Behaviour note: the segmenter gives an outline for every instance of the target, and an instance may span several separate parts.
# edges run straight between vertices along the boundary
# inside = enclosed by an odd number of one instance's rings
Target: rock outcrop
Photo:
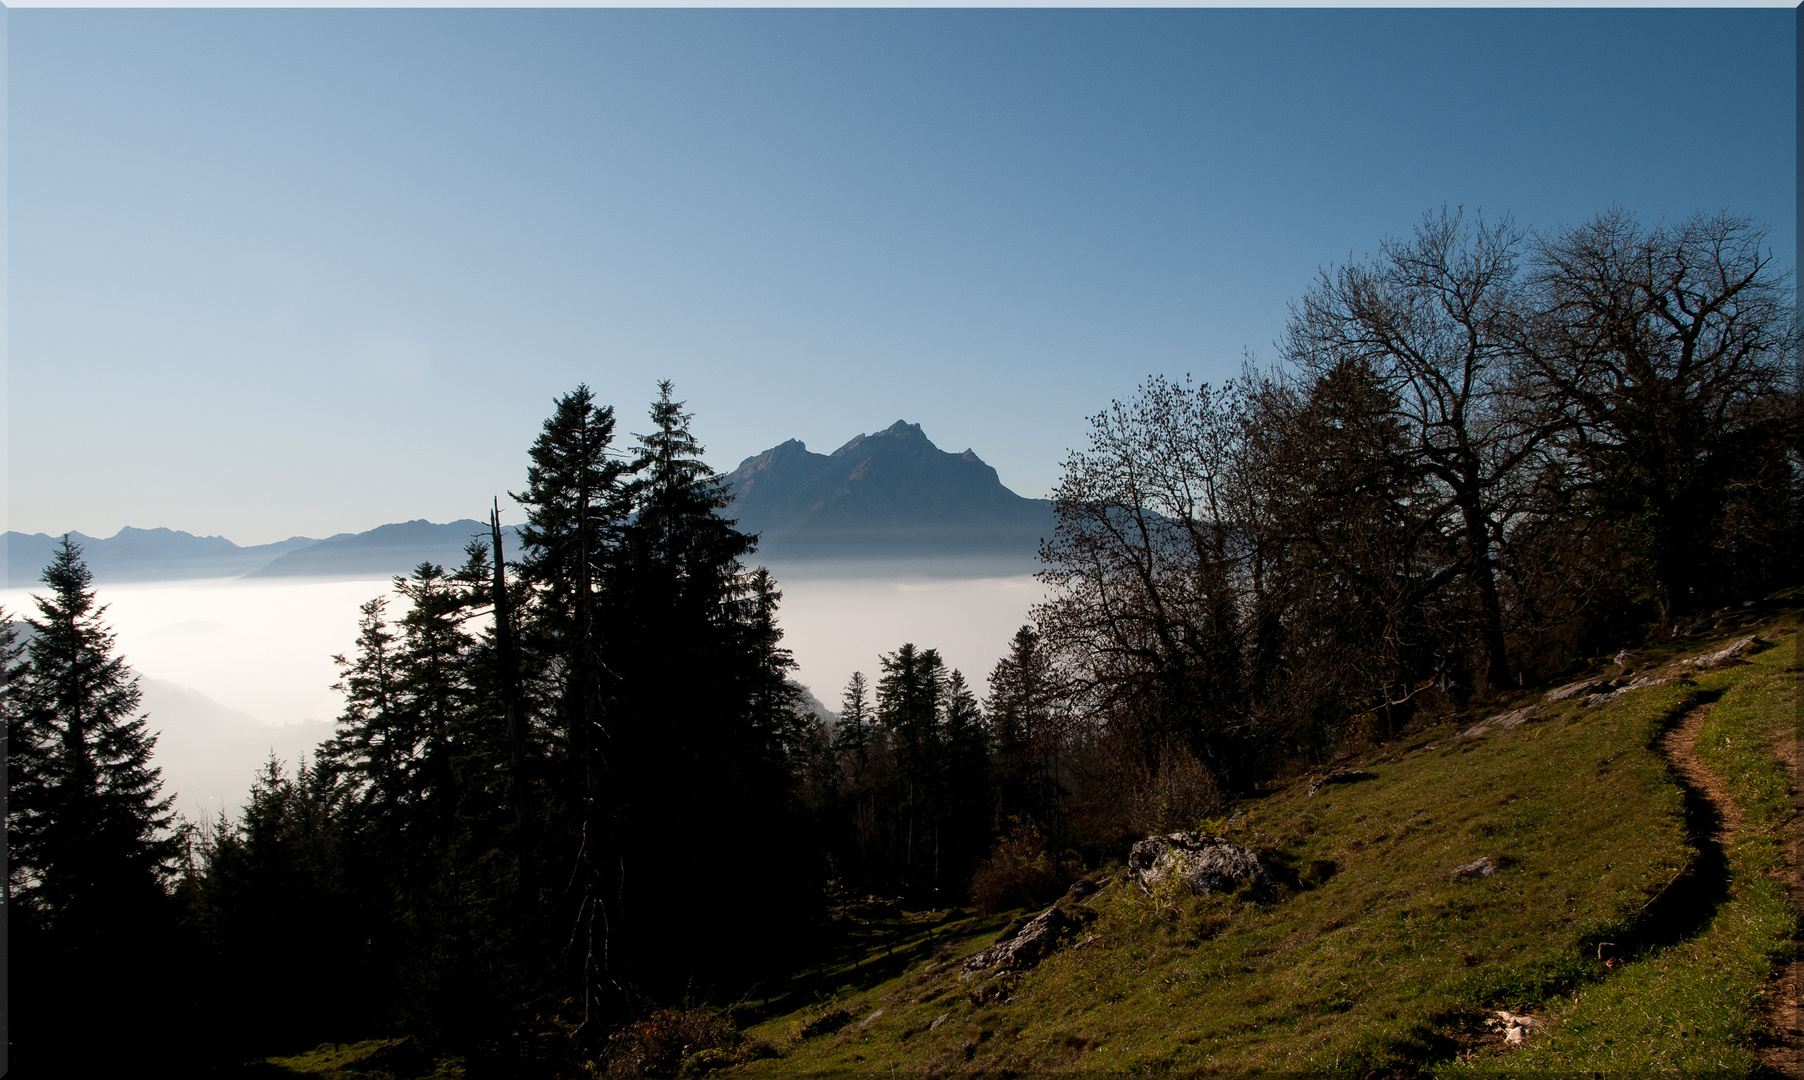
[[[1265,877],[1266,869],[1254,852],[1223,838],[1196,832],[1182,832],[1158,836],[1151,836],[1135,844],[1129,855],[1129,871],[1148,891],[1175,877],[1191,892],[1198,895],[1233,889],[1244,882]]]
[[[1455,878],[1467,877],[1478,878],[1488,878],[1495,875],[1499,868],[1498,863],[1489,856],[1483,856],[1472,862],[1456,867],[1451,871],[1449,876]]]
[[[1504,1044],[1514,1046],[1523,1044],[1529,1035],[1542,1027],[1542,1020],[1527,1014],[1519,1014],[1500,1010],[1495,1012],[1494,1017],[1489,1023],[1490,1027],[1503,1033]]]
[[[1375,778],[1372,773],[1356,769],[1354,770],[1341,770],[1330,773],[1316,779],[1311,785],[1307,793],[1309,797],[1314,797],[1323,787],[1336,784],[1353,783]]]
[[[1756,636],[1749,636],[1736,640],[1721,650],[1684,661],[1688,666],[1702,670],[1710,670],[1731,665],[1741,660],[1748,654],[1754,651],[1758,643]]]
[[[1078,923],[1063,907],[1055,905],[1011,933],[1005,931],[996,943],[966,959],[962,964],[963,978],[967,980],[981,972],[991,969],[1008,970],[1030,967],[1054,949],[1062,932]]]
[[[1664,685],[1672,680],[1670,678],[1644,675],[1621,685],[1607,692],[1594,695],[1585,699],[1583,703],[1589,705],[1606,703],[1624,694],[1638,690]]]
[[[1462,737],[1472,738],[1479,737],[1493,731],[1500,732],[1510,731],[1536,716],[1539,710],[1535,705],[1502,714],[1485,720],[1461,733]]]
[[[1086,906],[1086,902],[1100,893],[1104,886],[1086,878],[1075,881],[1064,896],[1050,908],[1029,920],[1015,919],[1006,926],[992,945],[968,958],[961,965],[962,979],[967,981],[986,971],[1020,970],[1033,966],[1055,949],[1063,935],[1095,918],[1097,914]]]
[[[1546,694],[1545,698],[1546,702],[1557,702],[1584,695],[1607,691],[1614,688],[1615,683],[1608,679],[1592,679],[1570,684],[1556,689]]]

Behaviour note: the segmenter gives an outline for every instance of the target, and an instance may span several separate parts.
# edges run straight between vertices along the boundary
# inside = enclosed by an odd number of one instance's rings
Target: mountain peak
[[[857,435],[830,455],[809,453],[798,440],[790,440],[746,460],[725,479],[734,501],[727,513],[737,519],[742,530],[763,534],[764,550],[779,556],[804,550],[860,550],[866,547],[926,546],[948,550],[1003,545],[1030,553],[1049,526],[1050,515],[1044,501],[1023,499],[1002,485],[996,472],[970,449],[952,454],[935,447],[919,424],[899,420],[881,432]]]

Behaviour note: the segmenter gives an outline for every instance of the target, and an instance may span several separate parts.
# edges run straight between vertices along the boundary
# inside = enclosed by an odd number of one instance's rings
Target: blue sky
[[[475,515],[523,479],[525,450],[556,395],[585,380],[638,431],[656,378],[673,378],[720,468],[792,436],[820,452],[906,417],[947,450],[975,449],[1021,494],[1045,495],[1091,414],[1153,373],[1231,376],[1247,353],[1270,360],[1288,305],[1322,267],[1362,255],[1445,202],[1550,228],[1620,205],[1651,219],[1728,208],[1768,224],[1777,261],[1796,266],[1796,14],[1790,11],[15,11],[9,18],[9,527],[106,535],[127,524],[224,534],[242,543]]]

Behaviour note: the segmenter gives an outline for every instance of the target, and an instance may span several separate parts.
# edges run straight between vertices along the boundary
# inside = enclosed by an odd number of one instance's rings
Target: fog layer
[[[272,749],[290,765],[327,733],[341,706],[332,656],[353,649],[360,603],[391,592],[389,581],[276,581],[211,580],[98,586],[105,621],[117,634],[117,650],[144,680],[145,706],[161,736],[155,758],[181,811],[190,816],[240,806],[256,769]],[[939,649],[950,667],[961,669],[981,696],[989,672],[1043,590],[1031,576],[935,577],[921,575],[820,577],[778,566],[781,626],[799,667],[796,677],[830,709],[838,709],[841,690],[854,669],[878,678],[880,656],[906,642]],[[15,617],[37,614],[28,589],[0,589],[0,602]]]

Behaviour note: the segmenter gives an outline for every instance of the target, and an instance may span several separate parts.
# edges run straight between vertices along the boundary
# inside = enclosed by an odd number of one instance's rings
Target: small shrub
[[[1128,822],[1136,835],[1149,835],[1191,828],[1196,822],[1222,812],[1224,801],[1214,778],[1209,769],[1193,755],[1183,749],[1168,749],[1162,752],[1156,769],[1143,770],[1128,808]]]
[[[979,865],[973,875],[972,901],[981,913],[991,914],[1017,907],[1045,904],[1065,891],[1070,876],[1048,850],[1045,835],[1032,825],[1018,825],[1012,834],[998,845],[989,858]]]
[[[733,1056],[734,1064],[740,1064],[781,1056],[781,1052],[773,1043],[760,1039],[750,1039],[742,1044]]]
[[[714,1009],[699,1008],[682,1010],[664,1009],[611,1035],[605,1054],[606,1076],[620,1080],[638,1080],[676,1076],[687,1061],[712,1050],[722,1053],[708,1055],[706,1063],[698,1062],[705,1070],[725,1063],[725,1053],[739,1041],[740,1037],[726,1017]]]
[[[852,1021],[853,1017],[844,1008],[838,1008],[806,1020],[799,1020],[792,1024],[790,1033],[792,1038],[798,1041],[817,1037],[836,1032]]]

